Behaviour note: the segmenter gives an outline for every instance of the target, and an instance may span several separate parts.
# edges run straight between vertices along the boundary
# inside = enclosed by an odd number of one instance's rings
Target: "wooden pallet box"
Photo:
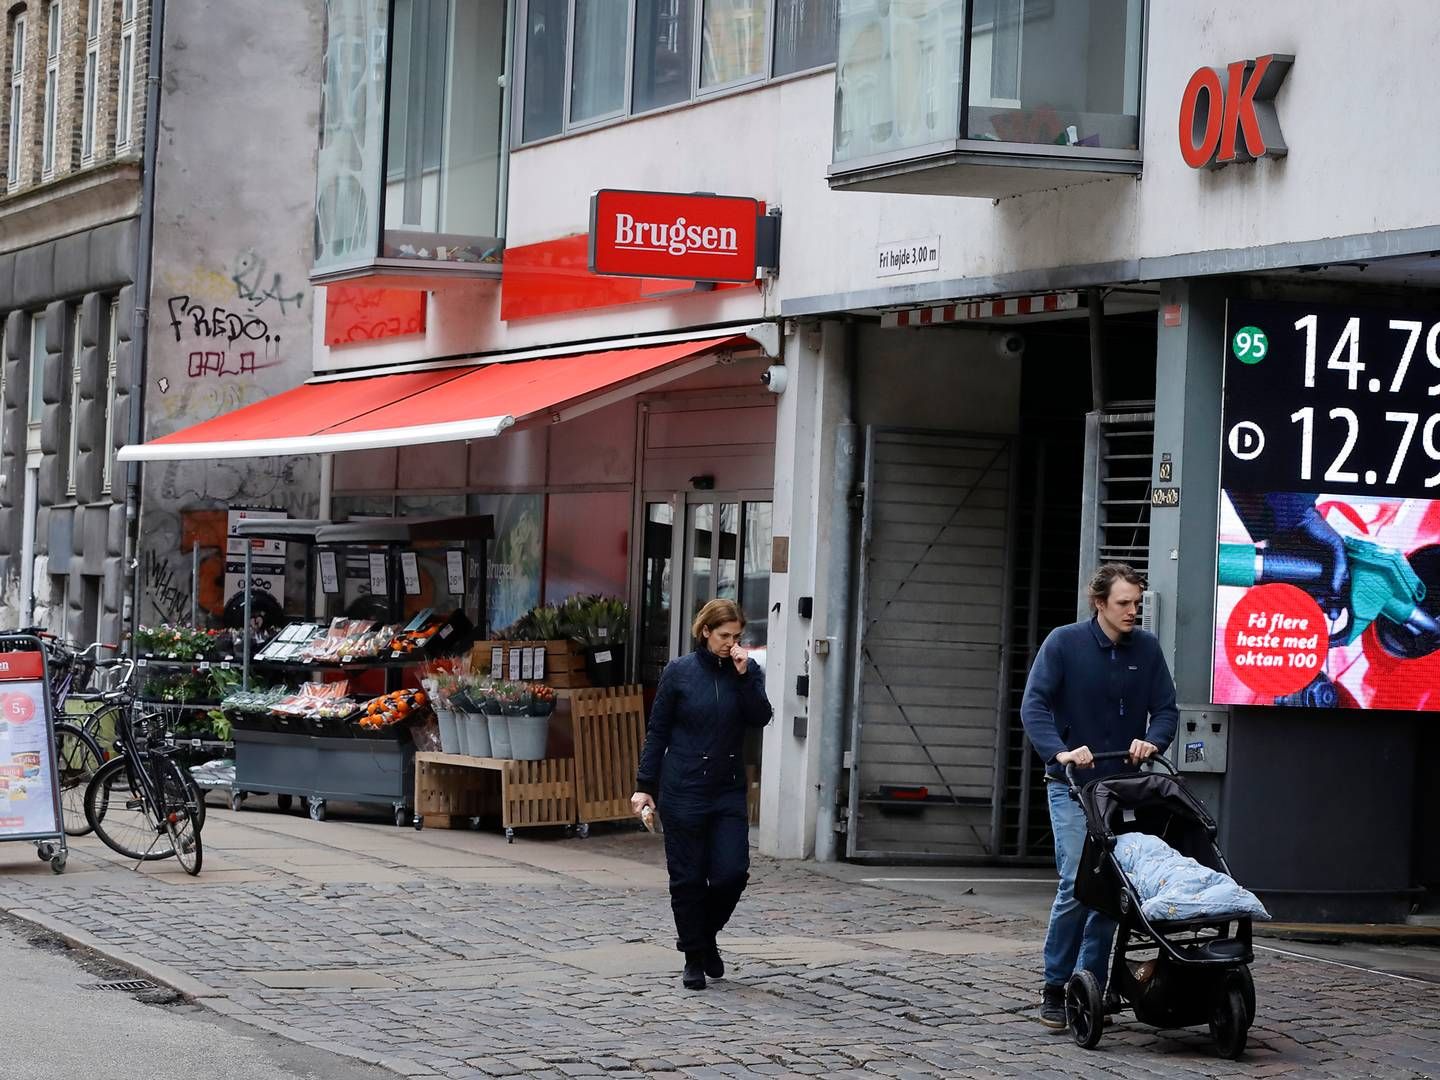
[[[572,758],[552,758],[534,761],[472,757],[439,753],[416,753],[415,809],[426,827],[464,828],[472,817],[498,816],[507,832],[521,827],[567,825],[576,823],[575,769]]]
[[[577,690],[571,695],[572,722],[574,734],[578,820],[582,823],[629,819],[632,815],[630,804],[645,736],[645,715],[643,689],[637,685]]]

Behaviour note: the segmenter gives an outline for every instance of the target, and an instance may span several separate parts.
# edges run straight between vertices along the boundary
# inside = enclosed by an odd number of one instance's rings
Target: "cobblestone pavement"
[[[407,830],[252,810],[236,815],[212,807],[205,831],[206,866],[198,880],[158,863],[136,872],[91,839],[77,842],[66,875],[56,878],[21,845],[0,846],[0,905],[22,916],[68,927],[112,952],[198,980],[205,1003],[240,1020],[410,1076],[473,1077],[967,1076],[1408,1077],[1440,1075],[1440,989],[1267,952],[1254,965],[1260,1006],[1246,1057],[1240,1064],[1217,1060],[1203,1029],[1160,1034],[1124,1020],[1107,1030],[1099,1050],[1086,1052],[1034,1022],[1042,926],[1033,921],[833,879],[796,864],[757,859],[752,884],[723,943],[732,975],[701,994],[680,989],[657,842],[640,834],[504,841],[488,833]]]

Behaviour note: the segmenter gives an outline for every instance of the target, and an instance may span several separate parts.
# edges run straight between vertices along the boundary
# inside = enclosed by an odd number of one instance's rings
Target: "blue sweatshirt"
[[[703,644],[692,653],[670,663],[663,672],[651,710],[646,737],[639,762],[636,790],[658,797],[663,793],[705,795],[745,788],[743,744],[746,729],[764,727],[772,719],[772,708],[766,694],[763,672],[752,658],[742,676],[728,658],[715,656]]]
[[[1112,644],[1094,618],[1054,629],[1041,646],[1029,675],[1020,711],[1026,734],[1047,767],[1047,775],[1063,779],[1064,769],[1054,761],[1059,753],[1086,745],[1094,753],[1128,750],[1133,739],[1144,739],[1164,751],[1174,738],[1178,721],[1174,684],[1156,637],[1136,628]],[[1076,781],[1082,783],[1134,769],[1121,760],[1101,762],[1091,769],[1077,770]]]

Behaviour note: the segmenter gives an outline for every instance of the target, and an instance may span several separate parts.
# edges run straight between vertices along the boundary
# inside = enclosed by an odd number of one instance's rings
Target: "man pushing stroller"
[[[1178,720],[1174,683],[1156,637],[1136,626],[1144,578],[1129,566],[1114,563],[1101,566],[1088,585],[1093,617],[1052,631],[1040,648],[1028,678],[1021,709],[1025,732],[1046,766],[1047,797],[1060,879],[1044,945],[1044,986],[1039,1018],[1048,1028],[1066,1028],[1065,984],[1078,968],[1091,971],[1103,991],[1116,924],[1111,919],[1081,905],[1074,895],[1074,883],[1086,835],[1084,811],[1069,795],[1064,770],[1067,763],[1081,771],[1085,782],[1120,772],[1135,771],[1140,763],[1167,748],[1175,735]],[[1095,762],[1095,753],[1128,752],[1129,759]]]

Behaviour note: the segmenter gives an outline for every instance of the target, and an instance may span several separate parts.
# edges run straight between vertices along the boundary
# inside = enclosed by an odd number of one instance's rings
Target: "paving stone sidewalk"
[[[635,1077],[816,1076],[1426,1077],[1440,1075],[1440,989],[1267,952],[1254,965],[1260,1005],[1247,1056],[1239,1064],[1217,1060],[1203,1029],[1160,1034],[1127,1021],[1108,1029],[1098,1051],[1086,1052],[1034,1022],[1042,926],[1024,917],[991,915],[881,888],[842,882],[798,864],[756,858],[752,883],[724,942],[732,976],[699,994],[680,989],[658,843],[642,835],[522,838],[511,846],[489,833],[398,830],[386,825],[309,819],[259,809],[233,814],[212,807],[205,830],[206,866],[197,880],[159,863],[136,871],[91,839],[77,842],[66,875],[56,878],[21,845],[0,846],[0,907],[73,930],[110,950],[197,981],[207,1004],[248,1023],[413,1076]]]

